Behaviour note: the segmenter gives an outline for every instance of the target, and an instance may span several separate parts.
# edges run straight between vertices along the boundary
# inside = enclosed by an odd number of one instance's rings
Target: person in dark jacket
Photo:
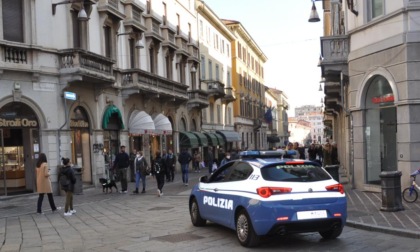
[[[172,149],[169,149],[168,151],[168,155],[167,153],[165,161],[166,165],[166,170],[167,178],[169,178],[168,182],[173,182],[174,180],[175,169],[176,163],[176,158],[174,154],[173,153]]]
[[[315,161],[317,156],[318,151],[315,145],[315,143],[311,143],[310,147],[308,149],[308,159],[311,161]]]
[[[130,160],[129,156],[125,151],[125,147],[123,144],[120,148],[120,151],[116,156],[114,163],[114,170],[116,170],[117,175],[121,182],[121,187],[122,189],[120,193],[127,193],[127,189],[128,185],[127,180],[127,170],[129,166],[130,162]]]
[[[62,158],[63,168],[62,166],[60,176],[66,176],[69,182],[67,185],[62,185],[62,191],[63,189],[66,193],[65,208],[64,216],[71,216],[71,215],[76,213],[76,210],[73,209],[73,198],[74,186],[76,182],[76,179],[75,174],[73,169],[70,165],[70,160],[67,158]]]
[[[210,147],[209,146],[207,155],[206,159],[207,165],[209,172],[210,175],[212,172],[212,167],[214,162],[214,158],[213,149]]]
[[[156,153],[152,170],[152,175],[156,178],[157,184],[157,193],[158,197],[161,197],[163,194],[163,188],[165,181],[165,175],[166,173],[164,161],[161,157],[161,155],[160,151],[157,151]]]
[[[134,193],[138,195],[139,191],[140,179],[142,182],[142,189],[141,193],[145,193],[146,186],[146,182],[147,170],[148,164],[145,157],[144,158],[143,153],[142,151],[138,151],[135,158],[134,163],[135,176],[136,176],[135,182],[136,188],[133,192]]]
[[[181,166],[182,176],[182,180],[185,186],[188,186],[188,179],[189,163],[191,162],[192,158],[192,156],[186,151],[188,150],[184,148],[179,156],[178,161],[179,162]]]

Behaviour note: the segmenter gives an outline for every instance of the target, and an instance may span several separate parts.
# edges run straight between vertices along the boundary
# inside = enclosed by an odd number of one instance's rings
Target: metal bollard
[[[381,180],[382,196],[382,205],[380,209],[382,211],[392,212],[404,210],[404,208],[402,204],[401,183],[400,179],[402,174],[400,171],[383,171],[380,175]]]

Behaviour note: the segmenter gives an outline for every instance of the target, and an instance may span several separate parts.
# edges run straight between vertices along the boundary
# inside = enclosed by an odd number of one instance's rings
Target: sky
[[[268,59],[264,66],[265,80],[265,85],[269,87],[284,91],[288,99],[289,105],[288,116],[294,116],[294,108],[305,105],[311,105],[320,106],[323,92],[319,91],[319,86],[321,78],[321,70],[318,64],[320,53],[320,38],[323,34],[323,22],[312,23],[308,22],[312,4],[312,0],[203,0],[221,19],[232,19],[240,22],[258,45]],[[315,3],[319,14],[322,20],[322,2],[320,1]]]

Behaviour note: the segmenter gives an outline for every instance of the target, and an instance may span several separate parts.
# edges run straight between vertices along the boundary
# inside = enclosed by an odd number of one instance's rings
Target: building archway
[[[40,120],[36,112],[33,108],[34,107],[22,102],[17,102],[11,101],[0,108],[0,154],[0,195],[10,195],[28,192],[32,192],[36,191],[35,164],[41,148],[40,143]]]
[[[380,184],[380,178],[379,176],[382,171],[393,171],[397,170],[397,109],[394,102],[396,96],[388,79],[381,75],[373,75],[366,83],[363,103],[365,110],[365,123],[364,134],[366,161],[365,183],[370,184]]]

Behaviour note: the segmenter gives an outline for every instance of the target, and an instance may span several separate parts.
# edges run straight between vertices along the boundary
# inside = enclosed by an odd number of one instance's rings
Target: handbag
[[[150,175],[151,173],[151,168],[150,167],[146,167],[146,171],[145,169],[146,175]]]

